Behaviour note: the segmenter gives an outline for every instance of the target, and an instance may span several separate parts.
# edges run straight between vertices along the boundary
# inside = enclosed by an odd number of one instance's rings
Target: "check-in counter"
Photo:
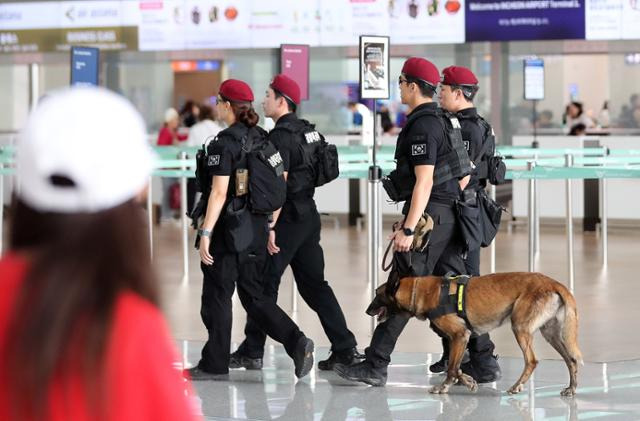
[[[640,193],[640,179],[607,179],[608,197],[608,216],[612,223],[618,223],[628,225],[640,222],[640,198],[636,196]],[[611,149],[640,149],[640,136],[589,136],[584,137],[566,136],[537,136],[539,148],[575,148],[592,147],[596,144]],[[538,192],[539,214],[542,219],[563,219],[565,215],[565,202],[564,198],[565,180],[538,180]],[[585,184],[589,190],[589,184],[576,179],[573,183],[573,200],[574,218],[579,219],[585,218],[585,208],[589,209],[598,206],[598,197],[597,192],[587,191],[587,200],[585,204]],[[513,197],[512,210],[514,217],[527,217],[528,191],[528,180],[513,180]],[[514,136],[512,146],[531,147],[533,140],[533,136]],[[592,185],[598,181],[589,181]],[[587,211],[587,217],[592,215]]]

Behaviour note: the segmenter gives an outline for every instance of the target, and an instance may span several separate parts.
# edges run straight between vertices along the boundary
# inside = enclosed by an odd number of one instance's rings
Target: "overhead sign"
[[[310,55],[309,51],[310,49],[308,45],[300,45],[282,44],[280,50],[281,59],[280,62],[280,72],[294,80],[300,88],[301,94],[301,99],[305,100],[309,99],[309,84],[310,74],[309,67]]]
[[[71,78],[70,76],[72,86],[99,86],[99,51],[97,48],[85,47],[77,47],[71,47]]]
[[[586,23],[586,40],[592,40],[640,39],[640,2],[633,0],[586,0],[586,11],[585,15]]]
[[[544,63],[542,59],[534,58],[536,59],[524,59],[524,100],[543,100],[545,96],[545,90]]]
[[[466,4],[466,41],[473,41],[545,40],[556,39],[585,39],[585,0],[546,0],[534,1],[468,0]]]

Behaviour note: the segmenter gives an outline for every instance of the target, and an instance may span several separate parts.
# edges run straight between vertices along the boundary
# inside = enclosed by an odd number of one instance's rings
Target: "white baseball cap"
[[[130,102],[118,95],[103,88],[87,87],[72,87],[47,95],[31,114],[19,140],[16,153],[18,196],[25,204],[39,211],[63,213],[97,212],[109,209],[124,203],[142,191],[149,180],[154,155],[146,140],[146,127],[140,115]]]

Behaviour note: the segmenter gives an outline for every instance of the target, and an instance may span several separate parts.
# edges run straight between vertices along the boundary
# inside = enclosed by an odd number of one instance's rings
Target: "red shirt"
[[[188,135],[184,134],[180,134],[178,131],[170,130],[167,126],[163,126],[159,132],[158,136],[157,145],[160,146],[168,146],[173,145],[175,139],[181,143],[187,139]]]
[[[105,420],[197,420],[193,399],[186,395],[194,396],[190,385],[173,365],[179,361],[166,324],[159,310],[149,302],[132,293],[122,293],[117,301],[106,353],[106,407],[109,411]],[[71,385],[65,388],[60,380],[54,380],[51,385],[48,398],[51,421],[64,420],[92,420],[96,418],[89,407],[83,379],[79,371],[65,373]],[[5,357],[3,353],[6,342],[13,339],[6,337],[9,319],[12,314],[12,304],[27,271],[27,262],[16,255],[6,255],[0,262],[0,364],[4,364]],[[7,392],[11,386],[1,374],[7,371],[0,365],[0,420],[9,419]]]

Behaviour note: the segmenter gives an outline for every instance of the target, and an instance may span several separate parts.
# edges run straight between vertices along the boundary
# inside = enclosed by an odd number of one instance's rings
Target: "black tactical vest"
[[[434,173],[434,186],[441,184],[450,180],[464,177],[472,172],[472,165],[462,139],[460,123],[455,116],[439,108],[426,108],[418,111],[410,116],[402,132],[404,134],[409,133],[409,128],[420,118],[427,116],[435,116],[440,123],[447,139],[446,148],[446,153],[437,157]],[[383,180],[383,185],[393,201],[401,201],[409,199],[416,181],[414,172],[408,157],[401,148],[396,148],[395,158],[397,162],[396,169],[388,176],[387,180]],[[402,134],[397,144],[403,144],[409,141]],[[390,193],[391,188],[395,189],[395,196]]]

